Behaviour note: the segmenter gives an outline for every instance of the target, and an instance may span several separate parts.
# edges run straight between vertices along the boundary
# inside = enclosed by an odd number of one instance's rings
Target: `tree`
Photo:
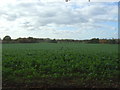
[[[10,36],[9,37],[8,35],[4,37],[3,40],[4,41],[11,41],[12,40]]]
[[[50,44],[51,40],[50,38],[46,38],[45,41],[45,42],[49,42]]]
[[[1,37],[0,39],[0,43],[2,43]]]
[[[90,43],[99,43],[99,38],[92,38],[90,41]]]
[[[116,44],[116,40],[114,39],[109,39],[108,42],[110,44]]]
[[[38,40],[32,37],[27,37],[29,38],[19,38],[15,40],[18,41],[20,43],[36,43],[37,41]]]
[[[58,40],[55,39],[51,40],[51,43],[57,43],[57,41]]]
[[[105,44],[103,43],[108,43],[107,40],[108,39],[101,39],[100,38],[99,43]]]

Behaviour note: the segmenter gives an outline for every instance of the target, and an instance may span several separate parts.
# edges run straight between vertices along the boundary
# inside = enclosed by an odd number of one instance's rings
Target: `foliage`
[[[99,43],[99,38],[94,38],[90,40],[90,43]]]
[[[39,43],[43,42],[52,43],[59,43],[57,42],[62,43],[69,42],[69,43],[73,42],[82,43],[92,43],[90,44],[94,43],[93,44],[97,43],[104,44],[102,43],[107,44],[120,44],[120,39],[113,39],[115,38],[109,39],[104,39],[94,38],[87,40],[81,40],[67,39],[57,39],[43,38],[32,38],[34,37],[23,38],[11,39],[11,37],[10,36],[6,36],[3,38],[3,42],[1,43]]]
[[[117,86],[118,82],[118,72],[119,74],[118,65],[119,61],[118,54],[118,47],[117,45],[103,44],[90,44],[70,43],[56,43],[58,44],[52,43],[38,43],[34,44],[3,44],[3,83],[7,82],[24,83],[31,83],[36,82],[38,83],[43,82],[43,84],[47,83],[49,86],[51,82],[56,83],[55,85],[60,82],[62,84],[61,81],[67,82],[64,85],[69,85],[73,84],[70,82],[74,82],[74,84],[83,87],[85,87],[85,85],[90,85],[94,86],[94,84],[109,87],[115,87],[113,86],[114,82]],[[47,80],[47,82],[44,81]]]
[[[3,41],[11,41],[11,37],[9,36],[5,36],[3,39]]]

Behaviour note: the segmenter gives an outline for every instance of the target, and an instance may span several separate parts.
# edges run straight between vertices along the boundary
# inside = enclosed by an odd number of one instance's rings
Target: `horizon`
[[[98,39],[94,37],[93,38],[85,39],[74,39],[70,38],[72,39],[66,38],[45,38],[37,37],[33,37],[31,38],[40,39],[49,39],[54,40],[52,39],[59,40],[85,40]],[[24,37],[13,38],[10,36],[12,40],[18,39],[21,38],[28,38],[32,36]],[[103,39],[109,40],[110,39],[120,39],[120,38],[97,38],[102,40]],[[0,38],[2,40],[3,40],[4,36],[3,38]],[[5,35],[8,36],[10,35]]]
[[[6,1],[8,0],[2,0],[5,1],[0,4],[0,34],[1,34],[0,38],[3,39],[3,37],[7,35],[11,36],[13,39],[21,37],[35,37],[35,38],[39,37],[43,38],[60,39],[69,39],[82,40],[94,38],[105,38],[109,39],[114,38],[118,38],[118,2],[92,2],[92,0],[91,0],[90,4],[89,2],[76,2],[72,0],[71,1],[66,3],[61,1],[62,2],[44,2],[41,0],[26,0],[28,1],[20,0],[22,1],[14,0],[9,0],[9,2]],[[51,1],[56,1],[54,0],[48,0]]]

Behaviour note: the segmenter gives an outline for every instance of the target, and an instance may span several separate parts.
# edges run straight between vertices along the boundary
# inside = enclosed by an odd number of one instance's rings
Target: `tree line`
[[[34,37],[22,38],[13,39],[9,36],[5,36],[2,41],[0,38],[0,42],[5,43],[38,43],[42,42],[53,43],[58,43],[67,42],[71,42],[86,43],[94,43],[109,44],[120,44],[120,39],[104,39],[94,38],[87,40],[81,40],[67,39],[57,39],[43,38],[32,38]]]

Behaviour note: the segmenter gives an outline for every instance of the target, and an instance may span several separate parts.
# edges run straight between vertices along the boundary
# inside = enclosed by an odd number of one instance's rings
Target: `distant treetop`
[[[3,39],[3,41],[11,41],[11,37],[7,35],[7,37],[6,35]]]

